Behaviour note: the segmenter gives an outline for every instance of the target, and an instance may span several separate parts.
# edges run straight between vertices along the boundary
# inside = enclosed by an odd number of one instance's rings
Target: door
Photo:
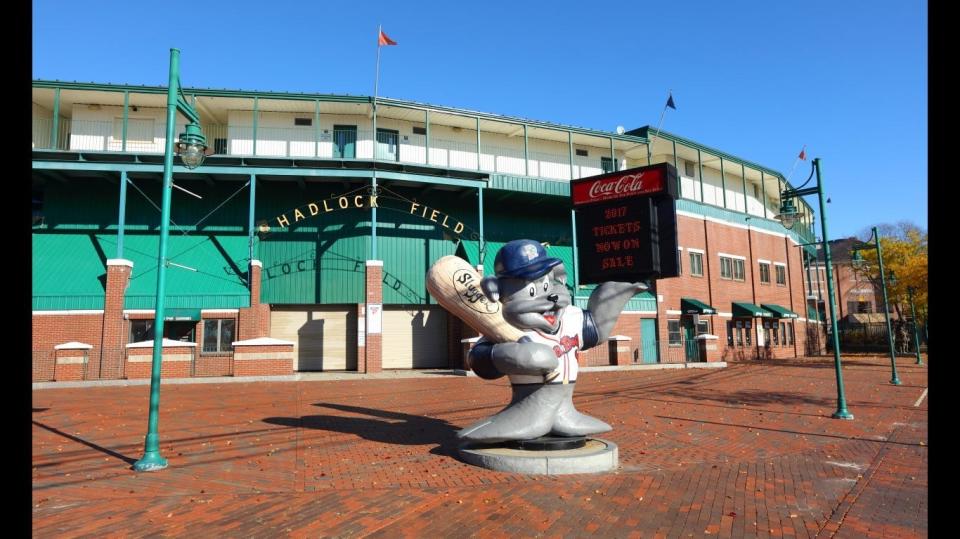
[[[658,362],[657,351],[657,342],[656,319],[641,319],[641,330],[642,362],[645,364],[653,364]]]
[[[333,158],[351,159],[355,158],[355,150],[357,134],[357,127],[354,125],[334,125],[333,138]]]
[[[700,361],[698,346],[698,342],[695,338],[696,334],[696,327],[692,317],[688,316],[681,316],[681,323],[684,343],[685,357],[685,361],[690,362],[696,362]]]
[[[399,161],[399,132],[396,130],[377,128],[377,148],[376,159]]]
[[[271,337],[294,342],[294,370],[301,371],[357,370],[357,316],[356,309],[318,306],[318,307],[281,309],[271,311]]]
[[[446,312],[440,307],[417,307],[385,306],[383,313],[383,338],[382,369],[442,368],[448,366]]]

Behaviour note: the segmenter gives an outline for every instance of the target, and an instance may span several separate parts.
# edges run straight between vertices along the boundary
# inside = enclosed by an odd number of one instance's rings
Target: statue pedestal
[[[544,443],[542,439],[519,442],[510,442],[494,445],[466,445],[459,449],[460,458],[467,463],[491,470],[530,474],[560,475],[565,474],[596,473],[614,470],[618,467],[618,447],[615,443],[597,438],[579,438],[584,441],[583,446],[566,449],[528,449],[531,444],[541,445],[546,444],[553,445],[549,440]],[[521,443],[524,448],[517,448]]]

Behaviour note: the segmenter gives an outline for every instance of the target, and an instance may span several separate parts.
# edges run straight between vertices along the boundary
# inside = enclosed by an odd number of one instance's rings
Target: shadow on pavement
[[[61,436],[106,454],[124,461],[132,466],[136,461],[137,459],[131,458],[106,448],[87,441],[83,439],[69,434],[34,420],[32,422],[34,425]]]
[[[417,445],[440,444],[429,453],[455,457],[457,444],[455,433],[460,429],[446,421],[429,417],[349,405],[326,403],[315,403],[314,406],[369,416],[363,417],[336,415],[308,415],[301,417],[269,417],[262,420],[266,423],[291,427],[316,429],[355,435],[365,439],[386,444],[405,445]]]

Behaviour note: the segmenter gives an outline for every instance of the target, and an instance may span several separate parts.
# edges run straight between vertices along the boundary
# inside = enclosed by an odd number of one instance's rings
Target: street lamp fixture
[[[148,431],[145,440],[144,456],[133,464],[134,471],[157,471],[167,467],[167,460],[160,455],[158,430],[159,410],[159,394],[161,373],[165,307],[165,274],[168,263],[167,252],[171,198],[173,183],[172,178],[174,147],[181,156],[184,166],[189,169],[194,169],[202,164],[207,146],[200,127],[200,118],[194,108],[183,98],[180,86],[179,49],[171,48],[170,52],[169,79],[167,102],[165,153],[164,157],[161,220],[159,244],[153,347],[149,404]],[[175,122],[178,111],[188,118],[188,123],[178,142],[174,143]]]
[[[189,169],[194,169],[201,165],[205,157],[205,153],[207,148],[206,141],[199,124],[192,122],[186,125],[185,132],[180,135],[180,139],[175,146],[176,153],[180,156],[185,167]]]
[[[877,227],[872,227],[871,238],[866,242],[861,242],[854,246],[852,257],[852,263],[854,267],[860,270],[866,268],[866,264],[860,252],[865,249],[875,249],[877,252],[878,263],[880,274],[884,306],[885,321],[886,321],[889,351],[891,361],[892,375],[890,383],[894,385],[901,385],[896,368],[896,358],[888,300],[887,283],[887,279],[884,270],[882,252],[882,248]],[[896,277],[891,270],[890,281],[891,285],[896,283]]]
[[[839,350],[835,298],[833,286],[832,261],[828,242],[827,223],[819,158],[814,158],[812,162],[812,170],[806,182],[796,189],[786,189],[781,192],[781,202],[780,214],[776,216],[787,229],[792,229],[797,220],[798,212],[793,200],[797,197],[816,194],[818,198],[821,217],[821,224],[822,236],[821,241],[824,252],[824,258],[832,333],[832,344],[834,352],[838,399],[837,410],[832,414],[832,418],[853,420],[854,416],[847,410],[842,376],[840,351]],[[816,187],[803,188],[813,177],[816,173]]]

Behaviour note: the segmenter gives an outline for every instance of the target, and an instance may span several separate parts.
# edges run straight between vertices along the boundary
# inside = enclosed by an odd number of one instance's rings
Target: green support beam
[[[701,197],[700,202],[705,203],[704,191],[703,184],[703,165],[701,151],[700,149],[697,149],[697,154],[699,175],[700,191]]]
[[[574,154],[572,140],[572,132],[568,131],[568,147],[569,151],[570,173],[570,180],[576,179],[574,177],[574,162],[573,158]]]
[[[430,158],[429,154],[430,148],[430,111],[425,109],[425,164],[428,165],[430,164]],[[479,154],[479,146],[478,148],[478,156]]]
[[[319,100],[315,100],[314,122],[315,126],[314,135],[315,135],[314,146],[314,153],[315,157],[319,157],[319,146],[321,129],[320,122],[320,104]]]
[[[529,176],[529,166],[528,143],[528,136],[527,125],[523,123],[524,143],[524,150],[525,172],[525,176]]]
[[[720,163],[720,174],[722,194],[723,198],[723,202],[722,207],[725,209],[729,209],[727,205],[727,201],[725,183],[724,165],[722,156],[719,157]]]
[[[248,237],[248,252],[250,261],[255,259],[254,252],[255,224],[254,220],[255,216],[256,198],[256,174],[250,174],[249,179],[249,190]],[[248,288],[252,288],[252,283],[248,280]]]
[[[477,171],[481,170],[481,159],[480,124],[480,119],[478,115],[475,119],[476,121],[476,136],[477,158],[478,161],[477,166]]]
[[[257,142],[258,121],[259,117],[259,98],[255,96],[254,100],[252,116],[252,155],[256,156]]]
[[[116,258],[123,258],[123,250],[125,222],[127,185],[128,179],[126,171],[120,171],[120,183],[118,227],[118,232]]]

